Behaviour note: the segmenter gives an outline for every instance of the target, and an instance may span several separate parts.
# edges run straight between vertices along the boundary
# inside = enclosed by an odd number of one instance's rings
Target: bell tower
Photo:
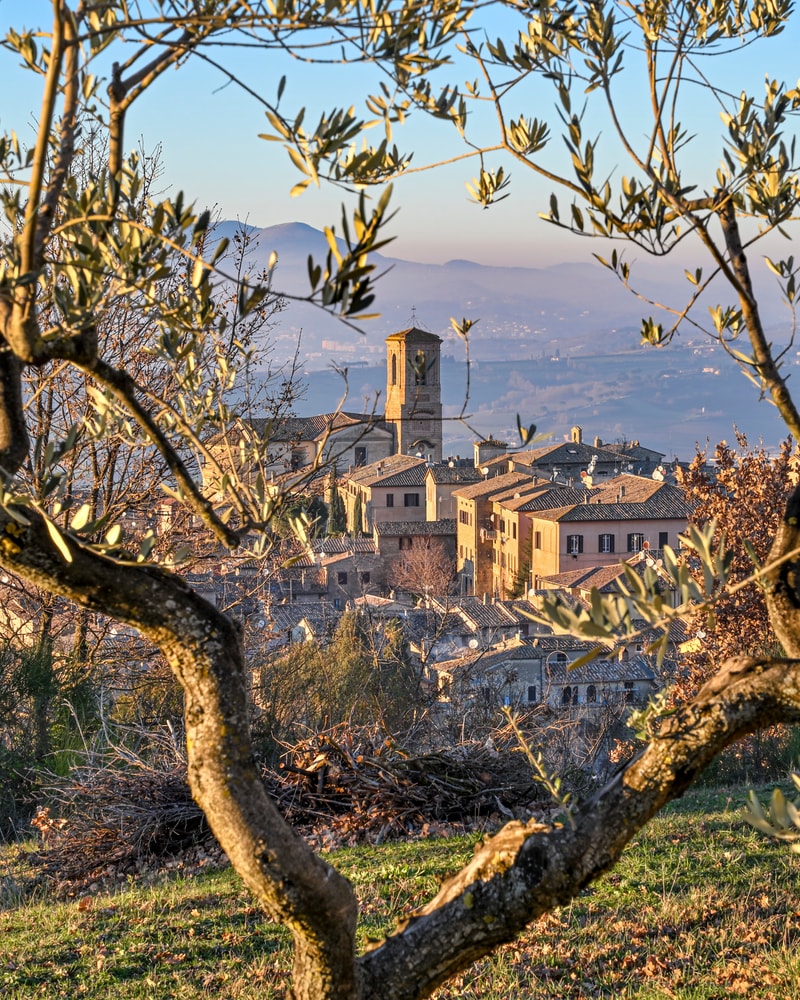
[[[442,462],[442,422],[440,353],[442,341],[437,335],[412,327],[387,337],[387,379],[386,402],[384,420],[395,428],[395,451],[400,454],[419,454],[436,463]]]

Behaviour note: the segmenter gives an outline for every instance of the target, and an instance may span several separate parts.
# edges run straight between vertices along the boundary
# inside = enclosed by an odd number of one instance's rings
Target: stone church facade
[[[387,337],[387,384],[384,420],[394,431],[395,453],[418,455],[433,463],[442,462],[441,347],[441,337],[413,327]]]
[[[216,479],[224,472],[234,467],[242,478],[253,478],[258,472],[268,478],[301,471],[317,463],[321,469],[334,465],[340,474],[400,455],[411,455],[438,464],[442,459],[441,337],[412,326],[387,337],[387,377],[385,414],[367,414],[344,411],[304,417],[238,419],[208,447],[216,462],[203,468],[205,488],[212,493],[216,487]],[[244,454],[245,466],[240,466]]]

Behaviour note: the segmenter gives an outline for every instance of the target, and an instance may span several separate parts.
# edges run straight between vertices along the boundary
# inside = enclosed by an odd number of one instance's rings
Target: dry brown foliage
[[[513,752],[517,744],[510,730],[498,731],[492,741],[464,743],[445,749],[416,752],[405,748],[376,727],[355,728],[342,725],[287,747],[280,771],[263,771],[263,779],[285,818],[319,849],[412,836],[441,835],[526,814],[544,807],[542,787],[536,784],[523,754]],[[39,810],[36,826],[42,835],[42,849],[29,857],[38,871],[71,893],[92,882],[129,877],[178,857],[221,859],[202,813],[190,796],[184,761],[163,759],[153,763],[116,759],[75,769],[69,778],[50,787],[51,804]]]
[[[766,558],[785,509],[788,493],[796,480],[798,451],[790,437],[784,440],[777,455],[769,455],[763,446],[751,447],[743,433],[736,430],[736,447],[720,441],[713,453],[713,470],[709,470],[707,449],[698,449],[689,469],[678,469],[678,477],[692,508],[690,521],[700,527],[715,519],[718,537],[723,534],[731,559],[730,583],[734,585],[752,575],[756,569],[747,545],[761,564]],[[692,696],[718,664],[733,655],[775,653],[779,645],[772,630],[761,590],[755,582],[724,598],[715,607],[713,616],[698,616],[689,629],[697,641],[696,648],[686,653],[682,675],[679,681],[679,695],[685,699]],[[702,579],[702,571],[698,566],[696,573]]]

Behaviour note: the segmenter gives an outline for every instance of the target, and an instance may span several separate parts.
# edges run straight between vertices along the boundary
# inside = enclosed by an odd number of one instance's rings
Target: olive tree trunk
[[[534,918],[568,901],[615,863],[627,843],[666,802],[680,795],[722,748],[760,726],[779,721],[800,722],[800,660],[734,658],[725,663],[693,701],[668,717],[657,737],[564,826],[511,822],[478,849],[472,861],[444,884],[431,901],[406,918],[384,942],[359,957],[355,951],[356,901],[349,883],[317,855],[283,821],[265,791],[252,756],[241,640],[232,622],[189,588],[179,577],[152,566],[120,563],[85,549],[66,536],[58,546],[35,511],[0,508],[0,562],[24,578],[91,609],[131,624],[160,646],[185,691],[187,747],[190,785],[224,851],[270,915],[291,929],[295,946],[293,993],[296,1000],[415,1000],[520,932]],[[796,513],[800,500],[793,499],[778,543],[789,553],[797,544]],[[772,589],[797,612],[798,602],[778,579]]]

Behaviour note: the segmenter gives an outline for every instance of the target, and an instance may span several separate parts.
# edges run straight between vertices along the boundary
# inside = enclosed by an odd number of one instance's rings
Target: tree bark
[[[477,850],[473,861],[443,885],[436,897],[409,917],[384,943],[361,959],[364,977],[364,996],[379,995],[386,1000],[417,1000],[476,959],[515,937],[529,922],[574,898],[585,886],[614,865],[631,839],[663,805],[681,795],[720,751],[746,733],[773,722],[800,722],[800,661],[737,659],[729,660],[692,702],[665,718],[660,734],[573,817],[575,827],[511,823]]]
[[[192,792],[231,863],[270,914],[291,929],[295,944],[295,997],[299,1000],[350,1000],[357,995],[355,952],[356,902],[349,883],[315,853],[283,820],[265,790],[252,755],[242,647],[239,634],[230,619],[192,591],[179,577],[152,566],[133,563],[121,565],[103,555],[84,549],[67,536],[62,539],[70,554],[69,562],[52,539],[41,515],[27,508],[17,510],[17,520],[0,507],[0,559],[4,565],[24,579],[74,601],[82,608],[98,611],[131,625],[159,645],[184,689],[188,771]]]
[[[155,567],[131,563],[122,566],[65,538],[72,561],[67,561],[52,540],[41,517],[28,509],[17,512],[30,522],[24,526],[5,511],[0,513],[2,563],[29,581],[136,627],[161,647],[186,692],[187,747],[191,787],[230,861],[270,914],[291,928],[295,943],[294,994],[296,1000],[365,1000],[379,995],[384,1000],[411,1000],[428,995],[437,985],[519,933],[531,920],[566,902],[614,864],[631,838],[665,803],[680,795],[723,748],[743,735],[771,722],[800,722],[800,660],[732,658],[701,690],[695,700],[665,718],[658,736],[603,789],[573,815],[574,827],[513,822],[484,843],[463,870],[446,882],[432,900],[410,916],[381,945],[357,959],[355,953],[356,904],[350,885],[319,857],[284,823],[265,791],[252,758],[241,646],[234,624],[177,577]]]

